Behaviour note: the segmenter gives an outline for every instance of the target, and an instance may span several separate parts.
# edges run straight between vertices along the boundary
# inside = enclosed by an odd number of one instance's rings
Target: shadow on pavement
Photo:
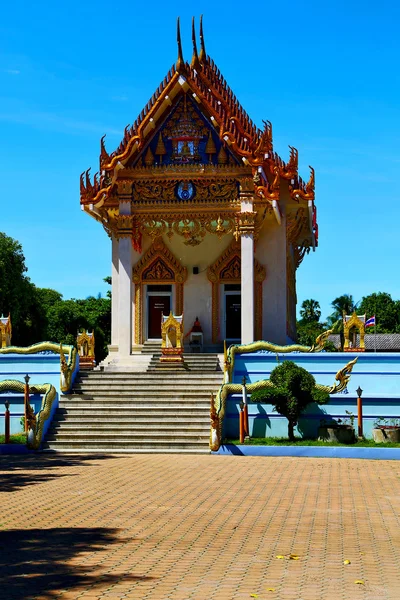
[[[58,472],[56,473],[50,471],[54,469],[64,469],[70,467],[93,466],[94,461],[105,460],[112,458],[118,458],[114,455],[61,455],[26,455],[20,456],[16,455],[0,456],[0,492],[12,492],[26,486],[44,482],[56,478],[75,475],[75,473]]]
[[[122,544],[127,541],[117,537],[118,529],[100,528],[54,528],[52,529],[40,529],[0,531],[0,582],[1,598],[26,600],[40,596],[40,598],[54,598],[61,591],[70,591],[79,590],[79,594],[90,587],[101,594],[104,589],[121,581],[125,583],[156,579],[132,573],[101,574],[97,565],[85,565],[84,561],[92,552],[108,550],[110,545]],[[85,553],[80,564],[69,565],[67,562],[81,553]],[[105,569],[110,570],[109,564]]]

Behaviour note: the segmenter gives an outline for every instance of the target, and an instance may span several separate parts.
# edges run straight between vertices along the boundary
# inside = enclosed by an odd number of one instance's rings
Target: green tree
[[[389,293],[379,292],[368,295],[362,298],[360,305],[358,310],[359,314],[366,314],[368,318],[375,315],[376,319],[376,331],[380,333],[391,333],[400,332],[400,318],[399,301],[394,301]],[[367,333],[374,333],[375,327],[365,329]]]
[[[46,314],[47,320],[47,336],[50,341],[67,344],[76,345],[76,339],[77,333],[80,328],[87,328],[87,322],[82,313],[81,308],[76,300],[71,299],[69,300],[59,300],[49,307]]]
[[[308,299],[303,301],[300,311],[300,315],[303,322],[310,323],[314,323],[319,322],[321,315],[321,311],[319,302],[313,299]]]
[[[328,325],[332,326],[334,324],[338,321],[342,322],[343,316],[343,312],[349,315],[352,314],[356,306],[353,299],[353,296],[349,294],[345,294],[334,299],[331,305],[334,311],[328,318]]]
[[[29,345],[35,342],[40,334],[40,307],[37,302],[34,286],[26,275],[27,269],[25,263],[25,258],[20,243],[0,231],[0,313],[6,315],[10,312],[13,331],[12,336],[12,344],[22,346]]]
[[[299,344],[307,346],[312,346],[315,342],[316,338],[325,330],[325,323],[315,322],[308,322],[303,320],[297,321],[297,340]]]
[[[46,312],[57,302],[62,301],[63,297],[62,294],[57,291],[50,288],[42,288],[36,287],[36,295],[42,309]]]
[[[97,363],[107,355],[108,351],[107,347],[111,340],[111,300],[109,297],[105,298],[99,297],[90,297],[84,300],[78,300],[77,302],[80,308],[81,314],[87,328],[94,331],[95,335],[95,352]]]
[[[273,385],[272,387],[256,391],[251,394],[251,402],[269,401],[273,406],[275,411],[287,418],[288,422],[288,436],[290,441],[295,441],[294,428],[297,424],[300,416],[309,403],[315,402],[319,404],[326,404],[329,400],[329,394],[316,388],[316,383],[314,377],[305,369],[295,364],[294,362],[287,360],[280,364],[271,372],[270,381]]]
[[[297,340],[300,345],[312,346],[315,342],[317,337],[327,328],[327,324],[319,321],[321,315],[321,311],[319,302],[313,299],[310,299],[303,301],[300,312],[301,318],[297,323]],[[325,350],[331,352],[337,351],[333,343],[327,342],[325,345]]]

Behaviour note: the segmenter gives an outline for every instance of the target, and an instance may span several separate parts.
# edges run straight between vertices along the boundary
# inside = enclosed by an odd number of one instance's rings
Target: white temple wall
[[[112,292],[111,297],[111,345],[117,347],[118,343],[118,275],[119,265],[118,240],[113,235],[112,240],[112,258],[111,281],[111,288]]]
[[[263,228],[257,241],[255,254],[260,263],[264,265],[266,269],[266,278],[263,283],[263,313],[262,336],[263,340],[282,345],[287,344],[286,323],[287,316],[286,305],[287,301],[286,292],[286,224],[285,217],[283,214],[281,225],[276,222],[269,221]]]
[[[182,237],[176,235],[170,239],[164,236],[164,241],[174,255],[188,271],[188,277],[184,285],[184,326],[185,334],[190,330],[197,316],[202,326],[205,344],[212,344],[212,286],[207,276],[207,268],[215,262],[223,251],[228,247],[232,240],[232,236],[224,236],[221,240],[215,235],[207,234],[201,243],[196,246],[185,245]],[[193,274],[193,267],[198,267],[199,271],[197,275]]]

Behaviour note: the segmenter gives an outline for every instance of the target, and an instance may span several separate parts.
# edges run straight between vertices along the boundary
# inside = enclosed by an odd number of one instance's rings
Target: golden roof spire
[[[191,64],[192,68],[194,68],[198,67],[199,63],[199,59],[197,49],[196,37],[195,30],[195,19],[196,18],[192,17],[192,36],[193,50],[193,54]]]
[[[177,21],[177,35],[178,53],[178,57],[176,65],[176,69],[179,73],[180,72],[184,69],[184,60],[183,56],[181,39],[180,26],[180,19],[178,16]]]
[[[206,51],[204,42],[203,29],[203,15],[201,15],[200,18],[200,44],[201,48],[199,56],[200,63],[202,63],[207,60],[206,59]]]

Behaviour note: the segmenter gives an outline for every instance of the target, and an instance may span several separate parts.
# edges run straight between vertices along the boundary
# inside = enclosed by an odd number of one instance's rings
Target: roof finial
[[[203,29],[203,15],[201,15],[200,18],[200,45],[201,47],[199,57],[200,63],[202,63],[206,61],[206,51],[204,42]]]
[[[180,19],[178,16],[177,21],[177,35],[178,53],[178,57],[176,65],[176,70],[179,72],[183,71],[184,63],[181,40],[180,27]]]
[[[196,37],[195,30],[195,19],[196,18],[192,17],[192,34],[193,50],[193,54],[191,64],[192,68],[198,67],[199,63],[199,59],[197,49]]]

